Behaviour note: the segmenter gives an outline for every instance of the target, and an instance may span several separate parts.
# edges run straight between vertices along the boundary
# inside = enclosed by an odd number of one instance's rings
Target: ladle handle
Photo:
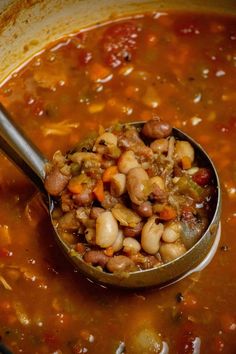
[[[22,170],[41,191],[45,192],[43,183],[45,176],[45,172],[44,168],[45,166],[46,160],[36,146],[27,138],[22,130],[16,124],[12,119],[9,114],[4,107],[0,103],[0,149]]]

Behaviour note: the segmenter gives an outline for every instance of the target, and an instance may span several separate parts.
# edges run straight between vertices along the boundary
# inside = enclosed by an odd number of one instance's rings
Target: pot
[[[100,22],[109,21],[117,17],[131,15],[151,11],[180,10],[212,12],[216,12],[229,14],[236,13],[235,0],[208,0],[203,2],[200,0],[192,0],[190,5],[189,0],[181,0],[177,2],[174,0],[160,0],[156,1],[144,0],[105,0],[96,1],[90,0],[36,0],[32,1],[24,0],[4,0],[0,2],[0,46],[1,56],[0,60],[1,84],[8,75],[44,48],[49,43],[68,34],[78,31],[80,29],[90,27]]]

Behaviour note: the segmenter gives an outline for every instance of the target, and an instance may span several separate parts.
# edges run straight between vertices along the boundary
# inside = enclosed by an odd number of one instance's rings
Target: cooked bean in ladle
[[[81,142],[65,156],[56,151],[52,162],[48,163],[34,145],[25,137],[23,133],[13,122],[3,107],[0,113],[1,148],[31,179],[41,191],[49,193],[48,205],[57,241],[65,253],[79,270],[89,278],[104,285],[111,285],[129,288],[135,288],[166,284],[178,278],[201,262],[208,253],[214,241],[219,221],[220,207],[220,192],[218,176],[210,159],[201,147],[183,132],[173,128],[167,123],[156,120],[114,126],[94,137],[90,137]]]

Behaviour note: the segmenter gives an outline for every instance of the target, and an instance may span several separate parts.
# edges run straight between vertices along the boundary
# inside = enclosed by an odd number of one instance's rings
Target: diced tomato
[[[209,183],[211,179],[211,171],[209,169],[205,168],[200,168],[192,177],[193,181],[197,183],[197,184],[201,186],[205,186],[205,185],[209,184]]]
[[[213,342],[213,343],[212,347],[213,353],[220,353],[224,352],[225,345],[223,339],[219,337],[221,336],[217,336]]]
[[[180,335],[178,342],[176,354],[193,354],[194,352],[194,343],[195,337],[192,332],[193,331],[183,331]]]
[[[55,334],[54,334],[51,332],[45,332],[43,336],[43,342],[47,344],[51,349],[56,349],[58,347],[59,343],[59,341]]]
[[[224,313],[221,317],[221,328],[224,332],[228,333],[236,331],[236,316],[232,314],[228,313]]]
[[[175,31],[177,35],[189,36],[198,35],[201,33],[201,28],[200,21],[196,21],[198,20],[195,18],[189,18],[189,19],[184,21],[178,22],[175,25]]]
[[[184,301],[182,303],[184,307],[189,309],[191,308],[195,308],[197,305],[197,300],[194,294],[190,293],[187,293],[184,297]]]
[[[132,60],[133,55],[137,45],[137,42],[139,29],[135,23],[131,21],[125,22],[116,24],[108,28],[105,32],[103,36],[102,42],[102,46],[103,56],[106,64],[114,68],[119,67],[122,63],[126,63]]]
[[[88,64],[92,59],[92,54],[91,52],[84,49],[80,49],[79,52],[78,61],[79,59],[79,64],[83,66]]]
[[[13,254],[11,251],[5,248],[0,248],[0,257],[11,257]]]

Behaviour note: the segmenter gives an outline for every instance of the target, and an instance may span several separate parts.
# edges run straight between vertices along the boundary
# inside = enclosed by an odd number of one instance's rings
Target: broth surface
[[[0,100],[29,136],[49,159],[58,148],[65,152],[90,132],[97,131],[100,125],[106,127],[119,122],[146,120],[157,116],[188,133],[203,146],[213,160],[220,176],[223,195],[222,232],[220,244],[214,259],[206,269],[164,289],[153,289],[142,291],[125,291],[103,288],[91,283],[73,269],[57,247],[48,215],[35,188],[4,156],[0,156],[0,339],[15,353],[126,353],[130,354],[160,353],[163,341],[171,354],[209,353],[232,354],[236,352],[236,270],[235,263],[236,241],[235,235],[236,217],[236,166],[235,162],[236,130],[236,18],[212,15],[165,13],[145,15],[139,18],[118,21],[114,24],[107,24],[63,39],[47,48],[11,77],[0,89]]]

